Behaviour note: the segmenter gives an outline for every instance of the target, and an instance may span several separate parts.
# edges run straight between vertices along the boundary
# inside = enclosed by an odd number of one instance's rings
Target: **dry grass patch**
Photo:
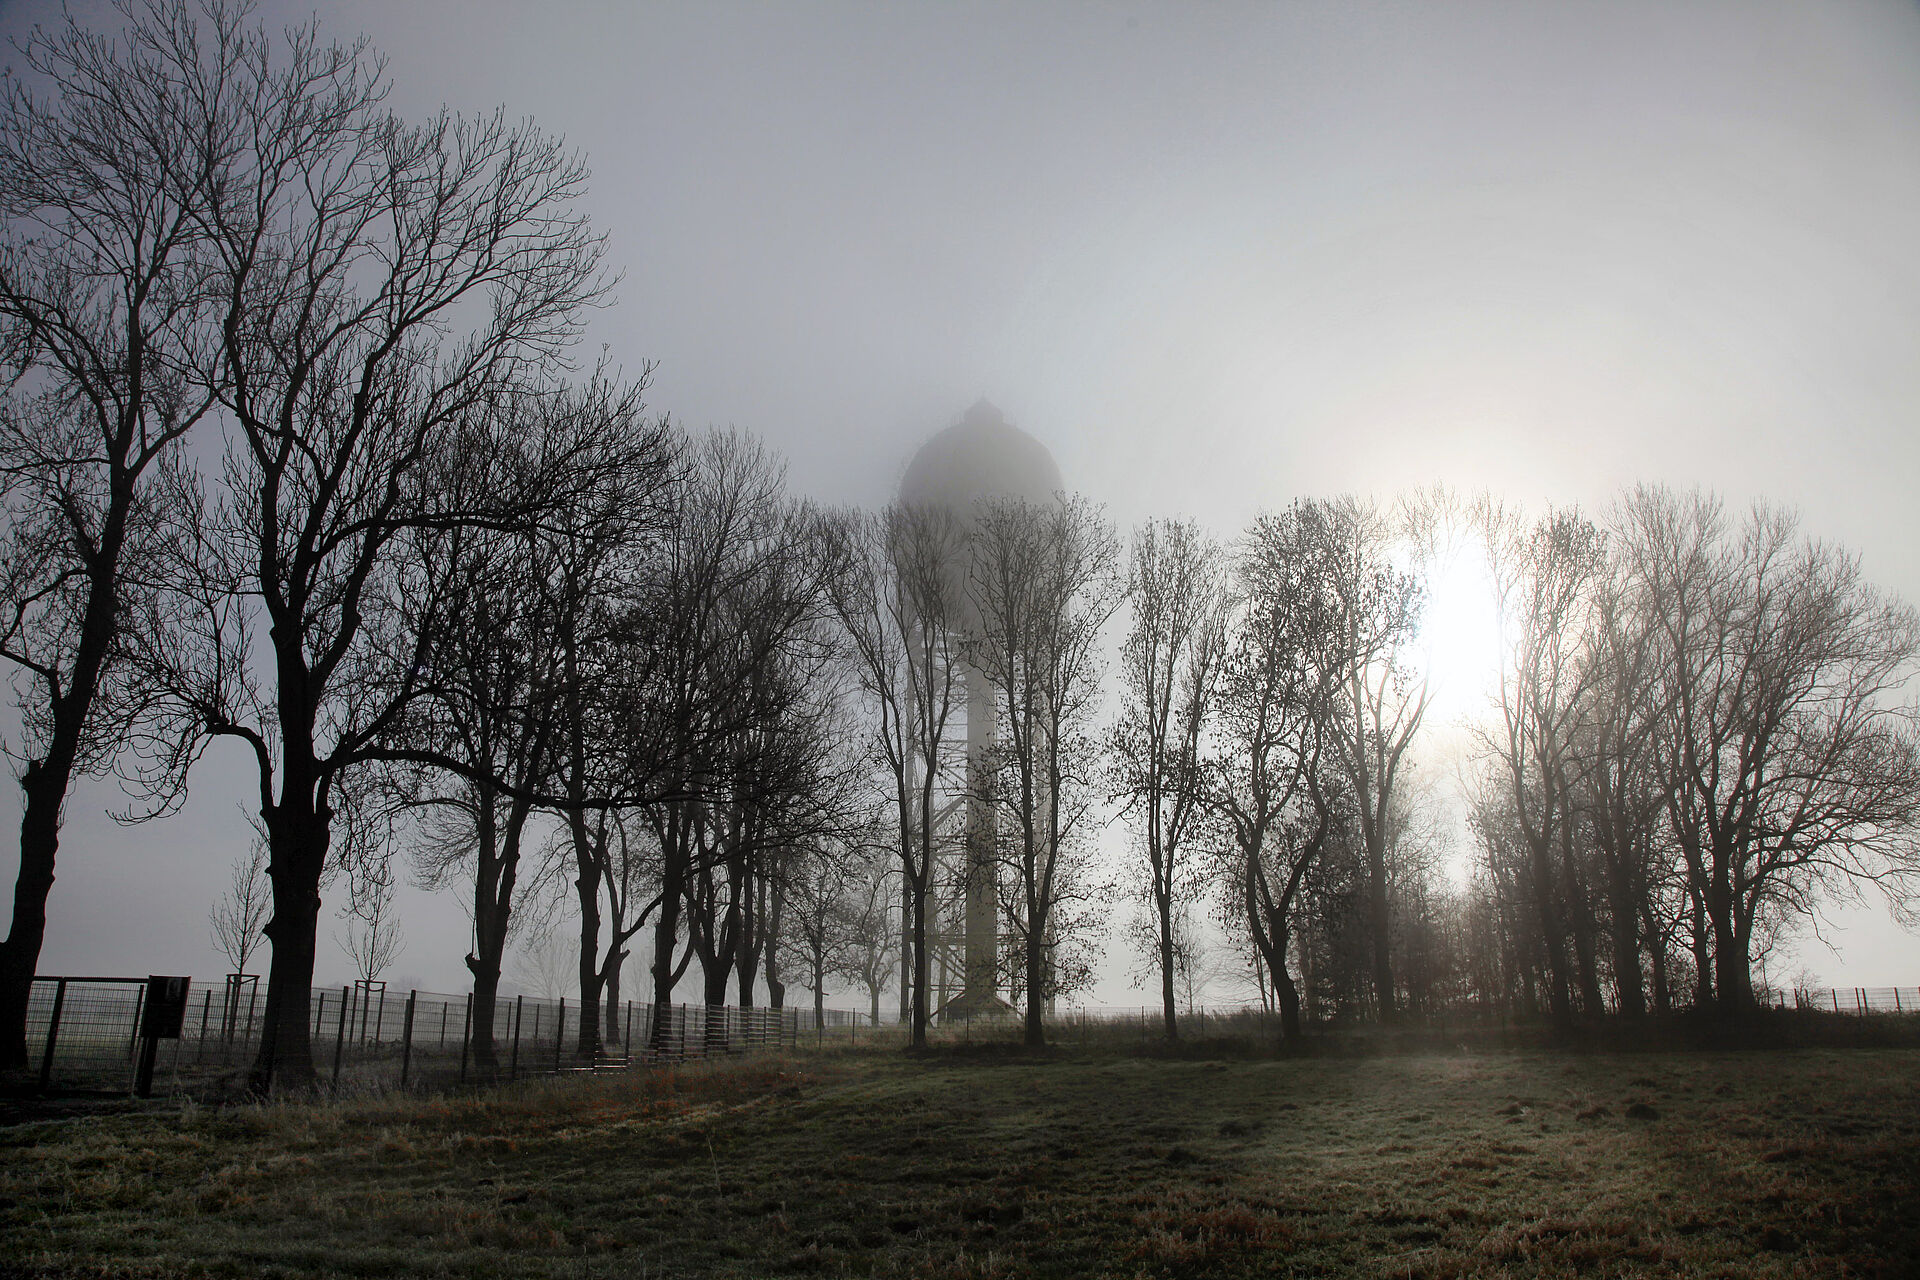
[[[473,1097],[210,1109],[190,1107],[15,1127],[0,1138],[0,1275],[923,1276],[1882,1276],[1920,1275],[1920,1051],[1853,1050],[1602,1056],[1478,1055],[1295,1061],[851,1054],[746,1061],[672,1072],[527,1085]]]

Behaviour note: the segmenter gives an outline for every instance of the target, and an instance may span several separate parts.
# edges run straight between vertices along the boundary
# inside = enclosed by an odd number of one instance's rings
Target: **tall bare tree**
[[[1898,701],[1920,655],[1920,622],[1910,607],[1882,597],[1862,579],[1854,556],[1801,535],[1790,513],[1760,505],[1730,530],[1710,497],[1642,488],[1623,503],[1624,534],[1664,632],[1666,732],[1662,735],[1670,818],[1711,948],[1711,998],[1735,1012],[1753,1005],[1752,954],[1772,915],[1799,916],[1811,911],[1819,894],[1874,882],[1905,899],[1920,876],[1920,744],[1911,707]],[[1709,991],[1702,954],[1701,994]]]
[[[1225,650],[1225,589],[1221,550],[1190,521],[1148,521],[1134,532],[1127,590],[1134,621],[1121,651],[1121,671],[1126,700],[1110,738],[1119,791],[1138,818],[1147,864],[1147,901],[1151,912],[1167,1039],[1178,1040],[1175,981],[1175,904],[1189,891],[1188,836],[1199,814],[1203,790],[1202,739]]]
[[[951,720],[962,686],[961,640],[966,622],[966,534],[954,515],[942,508],[892,505],[879,515],[849,514],[839,519],[838,572],[831,581],[831,603],[846,633],[859,692],[871,715],[873,750],[892,787],[904,894],[903,985],[913,1048],[924,1048],[930,1019],[930,972],[927,927],[933,905],[938,786],[951,749]]]
[[[70,13],[53,29],[35,28],[18,50],[32,77],[8,77],[0,94],[0,375],[7,389],[0,411],[0,656],[16,670],[24,733],[17,760],[23,803],[11,922],[0,952],[0,1070],[25,1066],[27,997],[43,943],[64,805],[75,776],[107,767],[143,706],[118,659],[128,629],[144,615],[156,556],[193,514],[180,451],[183,439],[216,405],[203,374],[219,313],[208,291],[213,255],[206,218],[216,160],[237,144],[238,120],[203,94],[214,85],[246,79],[260,42],[242,29],[238,8],[159,1],[126,9],[127,24],[118,37],[85,29]]]
[[[1044,1010],[1061,983],[1054,950],[1069,938],[1059,911],[1077,884],[1077,842],[1088,817],[1098,751],[1088,726],[1099,693],[1101,631],[1123,599],[1117,538],[1101,511],[1079,497],[1042,504],[993,497],[979,502],[967,590],[979,618],[979,632],[969,643],[969,656],[995,687],[1002,737],[988,782],[990,798],[1009,819],[999,856],[1014,872],[1007,889],[1014,909],[1006,915],[1019,947],[1018,985],[1024,993],[1024,1040],[1030,1047],[1044,1044]]]
[[[1323,724],[1329,748],[1345,774],[1367,866],[1367,913],[1375,1004],[1382,1021],[1392,1021],[1397,1007],[1391,955],[1388,843],[1394,788],[1428,707],[1428,688],[1407,661],[1407,651],[1416,634],[1423,593],[1417,577],[1393,564],[1393,521],[1372,503],[1347,496],[1320,506],[1323,535],[1339,553],[1332,588],[1338,615],[1324,635],[1344,669]]]
[[[565,641],[595,597],[612,599],[663,522],[671,497],[677,442],[664,420],[646,417],[641,400],[646,376],[623,386],[603,368],[580,385],[489,395],[483,410],[498,420],[498,450],[453,459],[442,484],[462,507],[497,500],[507,507],[544,507],[539,519],[512,528],[462,524],[407,529],[396,542],[405,589],[399,594],[424,677],[422,695],[386,745],[419,750],[419,778],[409,802],[419,812],[434,810],[416,850],[421,869],[435,883],[459,876],[470,883],[474,946],[465,960],[473,977],[472,1053],[482,1072],[494,1070],[494,1013],[504,953],[530,835],[537,842],[537,810],[561,803],[557,783]],[[545,492],[561,474],[568,492],[563,503]],[[632,886],[624,874],[608,882],[608,893]]]
[[[1499,724],[1484,736],[1485,748],[1500,761],[1508,811],[1525,844],[1546,966],[1552,1020],[1562,1031],[1572,1027],[1576,961],[1566,953],[1569,939],[1582,951],[1583,1004],[1589,1017],[1603,1012],[1593,972],[1591,932],[1575,920],[1583,887],[1577,865],[1578,803],[1583,774],[1577,734],[1587,713],[1588,679],[1595,673],[1584,652],[1594,585],[1605,564],[1605,543],[1596,525],[1573,511],[1551,512],[1532,524],[1509,511],[1488,507],[1485,519],[1489,557],[1505,627],[1510,631],[1510,658],[1500,669]]]
[[[383,754],[381,744],[422,690],[421,664],[393,595],[396,537],[405,529],[466,523],[503,526],[532,517],[491,501],[467,510],[440,485],[452,456],[497,448],[486,398],[562,359],[588,307],[603,294],[602,243],[572,206],[584,189],[585,167],[556,140],[497,115],[404,125],[381,110],[380,64],[364,46],[324,46],[310,27],[278,41],[256,37],[244,68],[213,80],[204,66],[186,69],[199,97],[240,112],[239,142],[216,156],[206,183],[215,194],[203,219],[217,263],[206,284],[219,310],[221,336],[212,374],[231,425],[221,502],[207,523],[198,635],[172,646],[180,690],[205,734],[236,737],[253,752],[271,853],[273,957],[254,1087],[303,1086],[313,1081],[309,1005],[321,879],[328,865],[338,791],[348,773]]]
[[[1245,930],[1278,1003],[1284,1037],[1301,1035],[1300,994],[1289,970],[1289,953],[1306,879],[1343,822],[1351,820],[1344,777],[1328,746],[1332,705],[1349,673],[1339,642],[1344,615],[1337,587],[1344,563],[1339,542],[1327,535],[1328,508],[1305,502],[1277,515],[1263,515],[1251,525],[1240,548],[1235,579],[1236,614],[1220,682],[1214,751],[1207,760],[1207,803],[1224,827],[1232,854],[1221,858],[1228,918]]]
[[[639,745],[627,766],[638,802],[659,843],[660,909],[655,919],[652,971],[655,1007],[665,1009],[694,952],[681,942],[699,878],[731,856],[759,856],[762,831],[736,825],[760,821],[762,810],[735,804],[755,782],[751,769],[787,746],[782,717],[808,694],[806,677],[820,643],[825,564],[815,514],[784,495],[784,467],[761,444],[740,434],[716,433],[697,443],[672,527],[663,538],[649,582],[649,609],[633,624],[648,667],[620,731]],[[733,933],[724,947],[712,941],[713,977],[724,984],[722,966],[739,958]],[[723,912],[749,910],[745,897],[729,897]],[[750,886],[738,879],[730,893],[744,894]]]

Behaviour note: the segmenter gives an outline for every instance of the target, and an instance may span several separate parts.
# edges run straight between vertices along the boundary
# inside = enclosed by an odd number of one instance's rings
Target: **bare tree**
[[[209,911],[209,920],[216,948],[226,957],[236,974],[244,974],[249,960],[263,938],[261,930],[267,916],[269,896],[265,873],[267,855],[264,840],[256,838],[246,859],[234,861],[229,887]]]
[[[1712,498],[1642,488],[1623,504],[1624,537],[1662,625],[1666,721],[1662,746],[1670,819],[1701,920],[1696,944],[1702,994],[1737,1012],[1753,1004],[1751,958],[1773,915],[1805,916],[1822,893],[1875,882],[1899,899],[1911,895],[1920,868],[1914,832],[1920,820],[1920,755],[1913,710],[1895,701],[1914,673],[1920,626],[1912,608],[1883,598],[1861,578],[1855,558],[1833,547],[1800,536],[1791,514],[1759,505],[1736,530],[1728,531]],[[1711,988],[1703,943],[1711,939]]]
[[[1120,655],[1126,701],[1110,738],[1119,791],[1138,816],[1147,864],[1147,901],[1151,911],[1167,1039],[1176,1041],[1175,903],[1189,892],[1187,838],[1199,812],[1203,789],[1201,742],[1225,648],[1225,600],[1221,551],[1191,522],[1149,521],[1135,530],[1127,590],[1134,621]]]
[[[465,960],[473,976],[472,1052],[481,1072],[494,1070],[493,1018],[501,967],[530,827],[541,803],[555,804],[562,719],[552,713],[563,688],[565,642],[596,597],[603,606],[618,590],[617,580],[663,520],[677,448],[665,421],[645,418],[641,401],[646,377],[623,387],[601,370],[580,386],[489,395],[483,410],[500,421],[500,449],[453,459],[442,487],[471,492],[459,504],[478,507],[485,493],[509,507],[538,505],[556,475],[565,472],[569,501],[521,528],[462,525],[408,529],[396,540],[405,588],[399,595],[425,676],[422,695],[389,744],[423,748],[427,755],[459,763],[460,772],[424,763],[411,802],[416,811],[439,810],[434,836],[417,846],[422,872],[435,884],[458,874],[469,881],[475,945]],[[634,884],[629,865],[615,852],[620,872],[605,884],[620,925]]]
[[[892,786],[904,904],[902,999],[906,1001],[912,1047],[924,1048],[931,1012],[927,925],[932,906],[938,787],[950,748],[950,723],[961,685],[962,658],[959,649],[965,618],[966,536],[957,519],[945,509],[895,505],[876,516],[852,513],[839,519],[838,572],[831,581],[831,602],[847,636],[860,693],[871,713],[873,749]]]
[[[654,920],[652,975],[656,1008],[664,1008],[698,948],[712,960],[705,976],[723,992],[727,966],[737,967],[752,928],[748,861],[770,849],[761,823],[771,810],[754,791],[772,779],[765,770],[775,758],[793,762],[794,709],[810,695],[808,673],[818,669],[825,563],[815,515],[784,495],[784,468],[758,441],[729,433],[711,435],[696,445],[673,523],[658,547],[645,616],[634,619],[634,637],[648,669],[620,731],[641,745],[628,766],[635,794],[659,845],[660,909]],[[700,880],[718,867],[725,883],[717,920],[706,913]],[[688,919],[690,901],[702,909],[699,921]],[[696,940],[689,926],[709,931]]]
[[[1594,524],[1573,511],[1551,512],[1531,525],[1510,512],[1488,506],[1484,519],[1489,555],[1504,622],[1511,633],[1510,660],[1500,670],[1499,726],[1483,738],[1485,748],[1500,761],[1507,810],[1529,853],[1529,875],[1546,964],[1551,1017],[1563,1032],[1572,1026],[1575,964],[1565,951],[1570,936],[1582,953],[1583,1003],[1589,1017],[1603,1011],[1593,972],[1591,931],[1575,920],[1583,887],[1577,869],[1578,791],[1583,778],[1577,740],[1593,669],[1584,655],[1594,585],[1605,563],[1605,541]]]
[[[1656,762],[1657,735],[1665,710],[1661,700],[1659,621],[1637,577],[1628,571],[1626,558],[1614,550],[1593,587],[1590,633],[1584,659],[1591,669],[1582,681],[1589,692],[1581,725],[1581,802],[1603,870],[1612,942],[1612,969],[1619,1012],[1631,1019],[1648,1012],[1647,992],[1642,970],[1642,955],[1652,959],[1655,1004],[1664,1011],[1668,1003],[1666,921],[1655,905],[1660,872],[1663,791]]]
[[[893,918],[891,876],[884,860],[877,859],[868,865],[866,877],[842,896],[845,940],[841,973],[868,995],[870,1021],[877,1026],[880,1019],[880,1001],[897,964],[901,932]]]
[[[211,373],[232,426],[224,468],[224,498],[205,525],[200,580],[182,588],[197,610],[198,632],[172,644],[173,683],[205,734],[235,736],[254,752],[271,855],[273,956],[254,1087],[305,1086],[313,1080],[309,1007],[321,878],[328,865],[338,790],[349,773],[386,752],[382,745],[422,691],[422,670],[393,593],[396,537],[408,528],[511,524],[531,517],[490,500],[468,510],[441,486],[450,456],[496,448],[486,398],[559,360],[602,290],[602,244],[571,206],[585,188],[585,167],[557,141],[497,115],[406,126],[381,112],[380,65],[364,47],[323,47],[310,27],[278,41],[255,37],[246,64],[214,79],[204,65],[182,69],[198,97],[240,113],[239,143],[218,153],[205,185],[216,194],[203,219],[218,264],[205,284],[221,314],[221,339]],[[456,334],[456,317],[473,317],[475,327]]]
[[[1344,771],[1367,864],[1367,911],[1375,1004],[1382,1021],[1394,1019],[1396,999],[1392,965],[1387,846],[1389,814],[1400,769],[1423,720],[1428,703],[1428,687],[1409,667],[1405,653],[1416,632],[1423,593],[1416,577],[1396,567],[1390,558],[1393,530],[1389,518],[1371,503],[1348,497],[1324,505],[1324,533],[1338,553],[1332,587],[1337,616],[1323,634],[1344,668],[1324,722],[1329,749]]]
[[[989,798],[1010,818],[999,856],[1014,874],[1006,889],[1013,909],[1006,915],[1019,947],[1019,987],[1024,996],[1024,1040],[1030,1047],[1043,1045],[1045,1006],[1066,978],[1055,949],[1071,937],[1060,907],[1094,887],[1084,883],[1074,862],[1085,855],[1078,838],[1088,816],[1098,749],[1087,728],[1098,694],[1100,633],[1123,599],[1117,538],[1101,512],[1080,498],[1042,504],[996,498],[979,503],[967,591],[979,616],[979,632],[969,643],[970,657],[995,687],[1003,739],[995,749],[995,767],[988,779]]]
[[[1285,1038],[1301,1035],[1300,994],[1289,969],[1289,951],[1305,880],[1351,812],[1344,772],[1329,748],[1330,724],[1350,670],[1341,642],[1347,632],[1340,582],[1345,567],[1343,546],[1327,527],[1335,514],[1323,504],[1306,503],[1256,520],[1242,542],[1236,576],[1237,613],[1220,679],[1215,749],[1207,761],[1207,804],[1225,828],[1232,854],[1222,859],[1229,919],[1245,930],[1277,999]]]
[[[371,984],[397,959],[404,947],[404,935],[394,909],[394,882],[390,873],[369,880],[356,887],[347,911],[347,932],[345,940],[338,944],[354,964],[360,982]]]
[[[0,656],[15,669],[22,714],[20,859],[8,936],[0,946],[0,1070],[25,1066],[27,998],[42,947],[64,805],[75,776],[107,767],[143,707],[119,660],[128,629],[143,617],[156,554],[191,517],[192,504],[179,456],[182,441],[216,403],[200,373],[218,314],[206,291],[212,251],[205,221],[211,162],[235,143],[235,121],[199,96],[257,53],[235,10],[212,1],[197,13],[185,3],[157,0],[125,10],[128,22],[118,40],[83,29],[71,14],[53,30],[35,28],[18,52],[43,89],[10,75],[0,93],[0,372],[7,389],[0,415]]]

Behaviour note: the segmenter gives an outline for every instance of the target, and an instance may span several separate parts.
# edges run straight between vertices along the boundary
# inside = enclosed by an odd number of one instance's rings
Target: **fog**
[[[1762,496],[1798,507],[1808,531],[1856,550],[1871,581],[1920,601],[1920,172],[1920,10],[1911,5],[1221,6],[539,6],[418,1],[326,5],[323,30],[343,39],[363,30],[388,58],[393,108],[414,119],[440,108],[530,116],[586,153],[595,175],[586,204],[625,277],[588,338],[633,373],[655,361],[650,403],[686,425],[738,425],[786,455],[793,489],[830,503],[884,503],[917,445],[983,395],[1052,450],[1068,486],[1102,502],[1123,528],[1150,514],[1191,514],[1229,536],[1253,513],[1303,495],[1394,492],[1433,483],[1596,509],[1636,480],[1716,489],[1734,509]],[[219,745],[198,766],[184,811],[161,822],[118,828],[102,811],[126,803],[109,783],[71,797],[41,972],[217,974],[205,909],[246,847],[249,761]],[[1873,899],[1832,909],[1826,927],[1770,966],[1777,979],[1803,968],[1838,986],[1916,981],[1920,944]],[[458,897],[407,889],[399,904],[408,942],[390,981],[459,991],[466,943]],[[16,39],[59,6],[21,0],[0,7],[0,35]],[[1135,1003],[1118,933],[1096,1003]],[[322,936],[319,979],[345,980],[349,962]],[[310,5],[263,3],[269,25],[303,20]],[[0,827],[17,830],[18,790],[0,787]]]

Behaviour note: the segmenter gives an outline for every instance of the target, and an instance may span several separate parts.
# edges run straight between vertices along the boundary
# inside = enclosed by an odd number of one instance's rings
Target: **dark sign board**
[[[181,1036],[188,998],[189,978],[177,976],[150,976],[147,981],[140,1035],[149,1038],[177,1038]]]

